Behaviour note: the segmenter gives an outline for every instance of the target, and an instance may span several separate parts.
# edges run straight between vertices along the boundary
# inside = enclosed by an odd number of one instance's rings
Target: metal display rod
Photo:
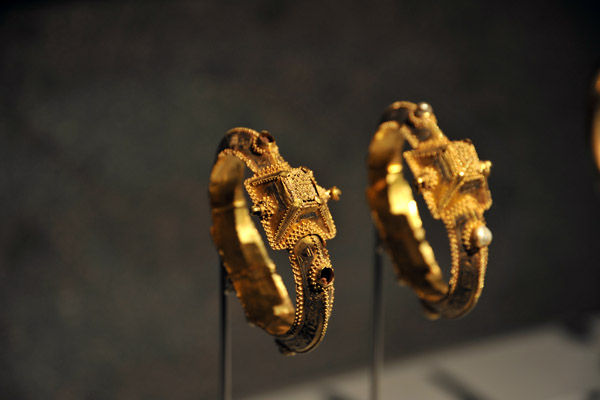
[[[221,260],[219,269],[220,273],[220,360],[220,372],[219,381],[220,385],[219,390],[220,394],[219,398],[223,400],[231,400],[232,386],[231,359],[231,336],[229,316],[228,305],[228,296],[230,289],[226,270]]]
[[[371,337],[372,351],[370,400],[379,400],[380,373],[383,367],[384,349],[383,330],[384,326],[383,311],[382,280],[382,258],[381,243],[376,229],[374,233],[373,254],[373,287],[372,320],[372,333]]]

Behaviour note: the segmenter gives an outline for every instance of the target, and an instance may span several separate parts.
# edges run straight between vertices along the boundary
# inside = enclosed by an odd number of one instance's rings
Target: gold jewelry
[[[369,183],[367,197],[378,232],[392,259],[400,282],[411,287],[422,301],[428,315],[433,318],[455,318],[465,315],[477,302],[483,288],[485,271],[488,257],[488,247],[492,238],[491,231],[486,227],[483,212],[491,207],[492,201],[487,181],[491,166],[490,161],[479,161],[476,151],[470,140],[450,141],[439,128],[431,107],[425,103],[395,102],[385,111],[382,121],[369,146],[368,165]],[[425,234],[411,187],[402,175],[404,158],[415,178],[416,190],[421,193],[433,217],[442,220],[449,236],[452,264],[449,284],[444,281],[430,244],[425,240]],[[413,150],[401,152],[406,141]]]
[[[592,94],[592,102],[591,125],[590,139],[591,141],[591,147],[597,169],[600,171],[600,72],[598,72],[593,83]]]
[[[281,157],[274,139],[266,130],[260,133],[248,128],[234,128],[228,132],[220,144],[210,178],[209,188],[213,222],[211,233],[229,277],[246,314],[247,320],[274,336],[281,352],[288,355],[312,351],[324,337],[332,307],[334,273],[324,241],[335,237],[336,229],[327,205],[329,199],[339,200],[341,191],[335,187],[327,190],[316,184],[312,171],[305,167],[293,168]],[[294,277],[296,293],[296,309],[292,304],[286,288],[267,253],[262,239],[250,217],[242,187],[244,164],[255,174],[243,183],[253,203],[251,212],[260,218],[269,243],[273,249],[287,249]]]

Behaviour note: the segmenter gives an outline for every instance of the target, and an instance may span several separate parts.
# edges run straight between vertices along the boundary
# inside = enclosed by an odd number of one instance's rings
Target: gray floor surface
[[[493,399],[564,400],[587,399],[600,399],[600,316],[591,319],[591,329],[585,337],[579,337],[570,333],[561,325],[548,325],[506,336],[482,341],[477,343],[394,362],[386,363],[380,381],[380,399],[474,400]],[[370,385],[369,370],[366,368],[260,395],[245,400],[304,400],[308,399],[331,400],[355,400],[368,398]]]

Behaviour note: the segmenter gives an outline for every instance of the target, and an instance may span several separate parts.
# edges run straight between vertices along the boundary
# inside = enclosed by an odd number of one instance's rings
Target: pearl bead
[[[423,117],[428,116],[433,113],[432,107],[427,103],[423,102],[417,104],[417,108],[415,111],[415,116],[419,117],[419,118]]]
[[[477,247],[481,247],[488,246],[492,241],[493,236],[491,230],[484,225],[479,225],[473,232],[473,238],[475,243]]]
[[[428,103],[424,102],[421,102],[417,104],[417,109],[422,112],[433,112],[432,108]]]

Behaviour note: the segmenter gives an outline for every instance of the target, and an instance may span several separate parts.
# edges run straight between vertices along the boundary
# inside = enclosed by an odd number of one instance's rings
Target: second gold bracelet
[[[457,318],[464,315],[475,306],[483,288],[488,255],[488,247],[493,236],[486,225],[483,212],[491,207],[492,201],[487,181],[491,166],[490,161],[480,161],[471,140],[450,141],[439,128],[431,107],[425,103],[395,102],[387,109],[369,147],[368,162],[369,185],[367,191],[367,197],[378,232],[395,266],[399,280],[413,289],[421,300],[429,317]],[[446,228],[450,245],[452,262],[449,283],[445,281],[430,244],[425,240],[425,234],[411,187],[403,175],[403,159],[407,163],[415,178],[414,186],[423,197],[433,217],[442,220]],[[413,150],[402,151],[406,142]]]

